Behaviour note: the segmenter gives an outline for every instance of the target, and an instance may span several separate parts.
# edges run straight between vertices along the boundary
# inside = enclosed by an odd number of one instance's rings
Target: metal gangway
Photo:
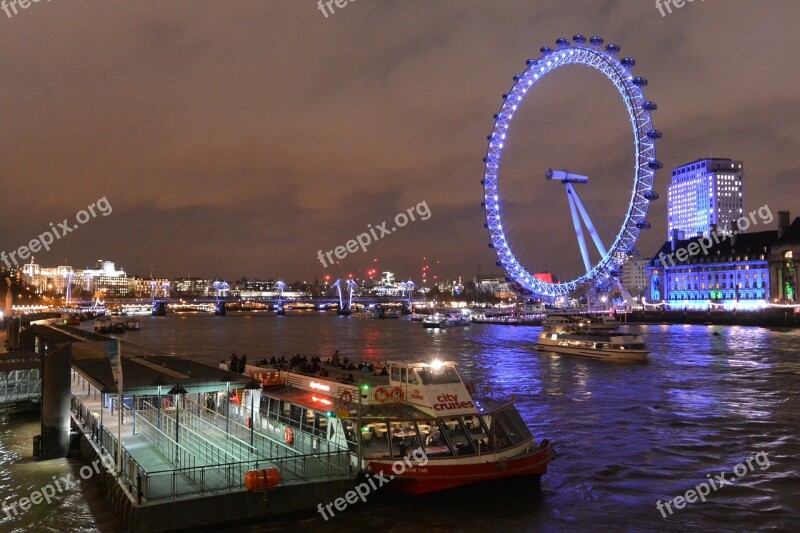
[[[41,385],[40,360],[37,355],[27,354],[7,353],[0,356],[0,408],[4,406],[12,406],[24,402],[39,402],[41,398]]]

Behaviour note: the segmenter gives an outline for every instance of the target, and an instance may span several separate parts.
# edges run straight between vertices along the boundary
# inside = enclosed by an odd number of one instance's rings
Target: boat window
[[[293,426],[298,428],[301,426],[302,414],[303,409],[299,406],[294,404],[290,404],[290,417],[289,424]]]
[[[391,380],[394,381],[400,381],[400,368],[396,366],[391,367]]]
[[[464,424],[469,432],[470,438],[474,445],[479,451],[480,454],[486,453],[491,451],[490,444],[490,440],[487,434],[486,427],[481,423],[481,419],[476,416],[464,416]]]
[[[402,383],[406,383],[407,381],[407,370],[405,367],[401,369],[401,381]]]
[[[409,369],[408,372],[408,383],[412,385],[419,385],[420,381],[418,377],[418,371],[421,369]]]
[[[388,437],[390,425],[386,419],[382,420],[378,419],[377,421],[371,421],[364,426],[361,431],[362,437],[362,442],[364,446],[363,452],[366,458],[390,458],[389,437]]]
[[[509,417],[510,410],[506,410],[494,414],[494,416],[484,416],[488,429],[490,447],[493,446],[494,451],[501,451],[509,447],[522,443],[530,435],[528,431],[521,432],[515,421]]]
[[[461,382],[455,368],[451,366],[447,366],[437,371],[429,368],[425,369],[420,369],[419,372],[423,385],[434,385],[460,383]]]
[[[464,426],[462,421],[457,417],[442,420],[446,436],[451,445],[452,450],[459,456],[476,454],[476,451],[473,442]]]
[[[419,433],[415,424],[412,420],[407,422],[393,423],[390,431],[393,457],[404,457],[412,453],[417,449],[421,447]]]
[[[447,426],[442,422],[441,424],[435,420],[418,421],[417,426],[423,442],[425,454],[429,457],[445,457],[454,455],[449,446],[446,438]]]

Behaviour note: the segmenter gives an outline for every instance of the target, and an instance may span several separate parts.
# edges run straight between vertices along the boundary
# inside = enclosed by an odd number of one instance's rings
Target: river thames
[[[800,462],[800,386],[800,331],[718,326],[622,326],[629,331],[641,332],[652,351],[649,364],[626,365],[539,353],[533,347],[540,328],[481,325],[432,331],[405,320],[366,320],[312,312],[286,316],[233,314],[223,318],[201,315],[179,315],[142,319],[142,331],[119,336],[129,342],[215,365],[235,352],[253,362],[264,357],[315,354],[325,358],[338,349],[341,355],[370,362],[438,358],[459,361],[465,380],[490,389],[490,396],[515,398],[517,407],[537,439],[547,438],[559,453],[542,480],[540,494],[527,486],[495,485],[422,498],[402,497],[385,490],[326,522],[316,513],[231,529],[235,531],[278,531],[298,527],[322,531],[399,531],[418,526],[428,531],[543,531],[764,530],[795,531],[800,529],[800,496],[797,491]],[[34,419],[4,417],[0,439],[0,499],[20,498],[48,482],[51,476],[77,472],[82,463],[73,459],[43,463],[31,462],[31,441],[39,426]],[[1,531],[116,531],[117,525],[109,507],[89,481],[14,520],[0,514]],[[717,482],[703,501],[658,509],[655,503],[673,500],[722,474],[727,483]]]

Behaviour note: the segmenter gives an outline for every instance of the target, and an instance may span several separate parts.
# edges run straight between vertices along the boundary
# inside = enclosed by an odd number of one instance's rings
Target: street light
[[[179,444],[178,446],[179,438],[179,395],[183,395],[187,393],[187,392],[179,383],[174,386],[167,393],[175,396],[175,404],[176,408],[175,415],[175,423],[176,431],[175,438],[176,446],[175,459],[178,463],[179,449]]]

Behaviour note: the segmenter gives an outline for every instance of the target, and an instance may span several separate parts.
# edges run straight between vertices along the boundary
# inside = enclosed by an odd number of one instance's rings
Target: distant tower
[[[697,236],[709,236],[714,225],[724,232],[735,228],[735,222],[744,214],[743,177],[744,179],[743,162],[729,159],[709,158],[695,161],[673,169],[671,182],[668,187],[668,240],[679,239],[687,239]]]

